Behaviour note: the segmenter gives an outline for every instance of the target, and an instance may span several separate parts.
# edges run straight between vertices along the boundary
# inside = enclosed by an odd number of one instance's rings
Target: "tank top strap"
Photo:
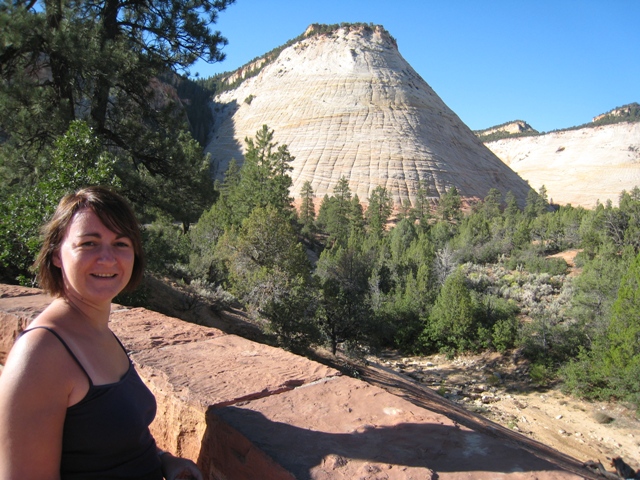
[[[54,335],[60,342],[64,347],[72,358],[77,364],[86,376],[89,382],[90,387],[94,386],[91,378],[81,363],[75,355],[71,349],[59,334],[53,329],[49,327],[45,326],[36,326],[23,331],[19,334],[20,337],[26,333],[33,330],[38,329],[43,329],[48,331]]]
[[[125,347],[115,333],[111,332],[114,337],[122,349],[125,354],[129,359],[129,355]]]

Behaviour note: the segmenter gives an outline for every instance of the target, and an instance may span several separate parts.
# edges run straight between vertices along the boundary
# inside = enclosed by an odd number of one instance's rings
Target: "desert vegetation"
[[[146,231],[154,231],[155,243],[149,247],[151,257],[167,261],[156,266],[158,274],[181,275],[182,281],[209,292],[209,299],[240,304],[281,346],[301,352],[318,344],[356,356],[389,348],[412,354],[444,353],[450,356],[466,352],[519,350],[531,361],[531,379],[541,385],[560,382],[567,391],[594,399],[617,399],[638,406],[640,391],[637,384],[640,353],[636,298],[639,267],[640,189],[621,193],[619,205],[599,204],[594,210],[549,205],[544,187],[539,192],[531,191],[522,209],[511,194],[490,190],[485,199],[465,208],[454,186],[440,197],[423,187],[413,205],[394,205],[386,189],[377,186],[365,202],[351,194],[346,177],[339,181],[332,194],[316,200],[309,183],[300,191],[300,209],[294,209],[288,192],[291,155],[286,146],[273,143],[273,131],[266,126],[247,142],[247,156],[241,168],[232,163],[223,182],[216,184],[217,200],[184,236],[171,224],[152,224]],[[569,275],[567,262],[551,255],[569,249],[580,249],[575,262],[580,275]]]

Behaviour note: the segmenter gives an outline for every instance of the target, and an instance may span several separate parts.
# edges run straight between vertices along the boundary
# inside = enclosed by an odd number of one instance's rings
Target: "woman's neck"
[[[84,327],[101,331],[108,328],[109,316],[110,316],[111,304],[99,305],[94,305],[72,295],[66,295],[55,300],[54,303],[57,303],[56,307],[67,309],[69,317],[68,320],[81,323]]]

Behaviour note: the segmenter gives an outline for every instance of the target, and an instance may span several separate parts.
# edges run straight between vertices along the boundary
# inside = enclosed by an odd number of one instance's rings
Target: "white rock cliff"
[[[283,50],[276,60],[264,68],[258,76],[246,80],[237,89],[217,95],[213,107],[215,123],[210,143],[205,150],[211,154],[219,177],[223,174],[231,158],[241,161],[246,137],[253,137],[264,123],[275,131],[275,139],[281,144],[287,144],[294,158],[292,196],[297,197],[305,181],[310,181],[317,198],[331,193],[341,176],[347,177],[352,191],[364,202],[376,186],[384,186],[390,191],[396,204],[405,199],[414,200],[421,181],[427,184],[433,197],[437,197],[455,185],[464,198],[483,198],[492,187],[505,194],[510,190],[523,204],[530,187],[485,146],[399,54],[395,40],[381,27],[346,27],[329,34],[311,35]]]
[[[510,167],[529,182],[537,191],[543,184],[554,203],[593,208],[597,202],[604,203],[609,199],[616,205],[620,194],[623,190],[629,191],[640,184],[640,122],[609,125],[554,132],[537,136],[504,139],[486,143],[488,147]]]

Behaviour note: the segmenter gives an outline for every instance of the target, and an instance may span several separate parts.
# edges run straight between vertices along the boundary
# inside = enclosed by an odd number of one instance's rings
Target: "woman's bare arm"
[[[60,476],[63,425],[70,396],[76,384],[78,368],[58,340],[44,329],[30,332],[19,339],[10,353],[0,378],[0,478],[12,478],[24,480],[58,480]]]

